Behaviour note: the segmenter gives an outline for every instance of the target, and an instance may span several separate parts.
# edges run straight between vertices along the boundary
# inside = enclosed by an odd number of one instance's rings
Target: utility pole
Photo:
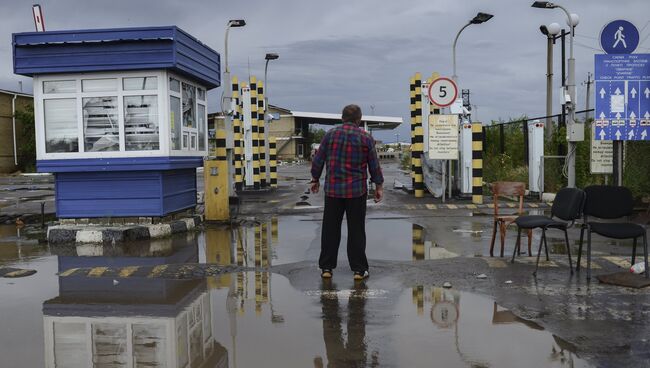
[[[591,86],[594,82],[592,78],[593,74],[590,72],[588,72],[587,77],[587,81],[583,82],[583,85],[586,85],[586,93],[585,114],[585,123],[587,122],[589,118],[590,101],[591,91],[590,93],[591,87]]]

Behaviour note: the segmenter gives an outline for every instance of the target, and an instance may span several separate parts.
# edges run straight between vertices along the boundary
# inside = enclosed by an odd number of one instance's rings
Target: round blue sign
[[[624,20],[616,20],[607,24],[601,31],[600,38],[601,47],[607,54],[629,54],[634,52],[639,42],[639,33],[636,27],[628,21]]]

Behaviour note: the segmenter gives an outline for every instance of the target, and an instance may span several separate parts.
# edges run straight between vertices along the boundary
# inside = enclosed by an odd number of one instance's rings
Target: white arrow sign
[[[606,116],[605,116],[604,112],[601,112],[600,117],[601,120],[604,120]]]
[[[644,116],[645,118],[646,119],[650,119],[650,114],[647,110]]]
[[[632,140],[632,139],[634,136],[634,131],[632,130],[630,130],[628,134],[628,140]]]
[[[647,134],[646,130],[643,130],[641,134],[641,139],[644,140],[645,140],[645,139],[647,135]]]
[[[616,117],[616,118],[620,120],[621,116],[620,113],[617,112]]]
[[[601,130],[599,134],[602,141],[603,140],[604,140],[606,135],[604,131],[604,130],[605,129]]]
[[[601,88],[600,92],[599,93],[601,97],[601,99],[603,99],[606,93],[607,92],[603,89],[605,88]]]
[[[632,113],[631,111],[629,117],[631,120],[635,120],[636,118],[636,116],[633,110]]]
[[[644,92],[646,98],[650,98],[650,88],[646,87],[646,90],[645,88]]]
[[[615,134],[616,138],[616,140],[620,140],[621,135],[620,130],[617,130]]]
[[[635,88],[633,87],[631,91],[630,92],[633,99],[637,98],[636,97],[637,92]]]
[[[618,87],[615,91],[615,95],[620,95],[621,93],[620,89]]]

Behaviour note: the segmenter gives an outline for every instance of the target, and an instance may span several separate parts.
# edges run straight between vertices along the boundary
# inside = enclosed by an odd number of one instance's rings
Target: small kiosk
[[[55,175],[55,194],[57,218],[71,218],[163,216],[194,207],[196,203],[196,168],[203,165],[203,158],[208,155],[207,136],[207,90],[220,86],[220,55],[176,26],[13,33],[14,73],[33,77],[38,172],[49,172]]]

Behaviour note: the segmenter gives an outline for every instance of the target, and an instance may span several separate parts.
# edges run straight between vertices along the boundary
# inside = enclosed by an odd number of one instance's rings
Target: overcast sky
[[[351,0],[312,1],[308,0],[244,0],[234,1],[212,0],[38,0],[43,7],[46,29],[52,30],[162,25],[177,25],[223,54],[224,30],[228,19],[245,18],[248,26],[231,30],[229,63],[232,73],[242,78],[252,75],[263,77],[265,52],[277,52],[281,57],[269,66],[270,103],[293,110],[338,113],[345,104],[357,102],[368,115],[373,104],[375,115],[402,116],[405,123],[399,130],[402,140],[409,136],[409,77],[419,71],[426,77],[435,71],[447,77],[452,74],[451,46],[456,32],[479,11],[493,14],[494,18],[487,23],[468,27],[459,38],[457,53],[460,87],[471,89],[471,98],[478,120],[506,119],[526,114],[531,117],[545,115],[546,40],[539,30],[540,25],[555,22],[566,25],[563,11],[530,8],[531,0],[413,0],[409,1]],[[578,109],[584,109],[586,88],[580,84],[593,69],[593,55],[600,52],[597,38],[602,27],[613,19],[628,19],[641,30],[641,44],[636,52],[650,53],[650,0],[564,0],[560,3],[581,17],[576,32],[575,47],[578,93]],[[0,0],[0,31],[5,41],[0,44],[0,89],[18,90],[18,81],[23,81],[25,91],[31,92],[31,79],[14,75],[12,70],[11,33],[34,30],[30,0]],[[560,84],[560,50],[558,42],[555,55],[555,86]],[[216,111],[221,89],[210,91],[210,112]],[[377,134],[378,138],[393,142],[395,132]]]

